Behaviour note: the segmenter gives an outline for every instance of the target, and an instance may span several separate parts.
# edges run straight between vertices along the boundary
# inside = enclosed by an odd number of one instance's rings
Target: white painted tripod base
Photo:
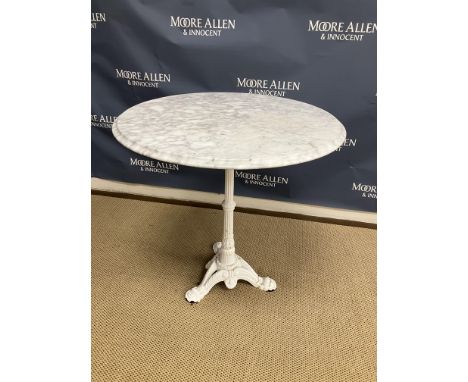
[[[246,261],[236,254],[235,249],[233,226],[235,202],[233,198],[234,194],[234,169],[225,169],[225,198],[222,204],[224,215],[223,240],[214,244],[213,249],[215,255],[206,265],[207,271],[201,283],[197,286],[187,291],[185,297],[190,302],[200,302],[212,288],[216,284],[220,282],[224,282],[227,288],[232,289],[237,285],[238,280],[244,280],[261,290],[272,291],[276,289],[276,282],[268,277],[260,277]]]
[[[247,262],[237,255],[233,264],[229,265],[224,265],[220,260],[219,252],[222,248],[222,242],[216,242],[213,246],[214,256],[205,266],[207,271],[201,283],[195,287],[186,292],[185,297],[189,302],[198,302],[202,300],[217,283],[224,282],[228,289],[234,288],[237,284],[238,280],[244,280],[248,282],[252,285],[264,291],[272,291],[276,289],[276,282],[272,279],[268,277],[260,277]]]

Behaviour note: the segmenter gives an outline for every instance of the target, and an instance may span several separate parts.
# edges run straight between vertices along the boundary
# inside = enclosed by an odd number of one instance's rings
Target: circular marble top
[[[124,112],[114,121],[112,132],[118,141],[131,150],[154,159],[195,167],[223,169],[249,169],[279,167],[301,163],[313,160],[333,152],[343,143],[346,135],[345,128],[334,116],[324,110],[309,104],[285,98],[244,93],[211,92],[183,94],[164,97],[137,104]]]

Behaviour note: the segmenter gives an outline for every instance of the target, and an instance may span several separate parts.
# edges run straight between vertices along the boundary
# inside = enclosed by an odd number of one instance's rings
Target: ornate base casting
[[[218,242],[213,245],[214,257],[207,263],[205,267],[207,271],[201,283],[195,287],[186,292],[185,297],[189,302],[199,302],[205,297],[214,285],[223,281],[228,289],[234,288],[237,284],[238,280],[244,280],[248,282],[252,285],[264,291],[272,291],[276,289],[276,282],[272,279],[268,277],[260,277],[247,262],[237,255],[235,255],[235,261],[231,264],[227,265],[222,263],[220,254],[222,249],[222,243]]]

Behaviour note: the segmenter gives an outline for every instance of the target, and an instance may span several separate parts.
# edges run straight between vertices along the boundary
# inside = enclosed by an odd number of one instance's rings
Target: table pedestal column
[[[224,212],[224,221],[223,238],[222,242],[216,242],[213,246],[214,256],[206,265],[207,271],[201,283],[188,291],[185,296],[189,302],[199,302],[211,289],[216,284],[223,281],[227,288],[232,289],[237,285],[238,280],[245,280],[255,287],[265,291],[272,291],[276,289],[276,282],[272,279],[268,277],[260,277],[247,262],[235,253],[235,245],[233,231],[233,215],[235,204],[233,199],[234,191],[234,170],[228,168],[225,172],[225,198],[222,204]]]

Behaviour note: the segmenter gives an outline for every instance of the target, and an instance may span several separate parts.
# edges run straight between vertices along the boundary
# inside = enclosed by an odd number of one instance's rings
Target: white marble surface
[[[249,169],[278,167],[306,162],[319,158],[336,150],[344,141],[346,134],[345,128],[333,115],[315,106],[290,99],[244,93],[223,93],[211,92],[175,95],[156,99],[138,104],[122,113],[114,122],[112,131],[117,140],[126,147],[140,154],[156,159],[195,167],[225,169]]]

